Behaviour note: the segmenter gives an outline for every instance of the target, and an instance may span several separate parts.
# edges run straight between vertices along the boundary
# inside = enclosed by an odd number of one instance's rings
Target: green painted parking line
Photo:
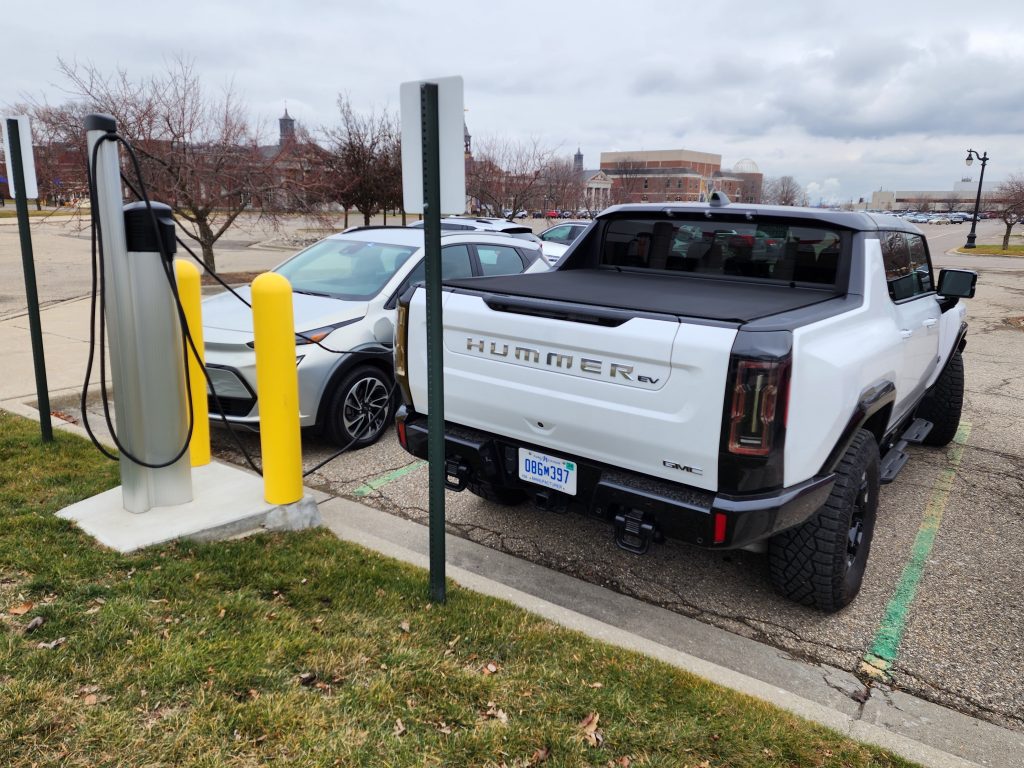
[[[384,486],[426,465],[427,461],[418,461],[409,465],[392,471],[378,477],[357,488],[353,491],[353,495],[357,497],[364,497]]]
[[[962,423],[954,437],[953,446],[948,453],[948,466],[940,473],[913,545],[910,559],[904,568],[895,592],[888,603],[880,626],[861,666],[862,671],[877,677],[887,677],[887,673],[896,660],[911,606],[942,519],[971,428],[970,423]]]

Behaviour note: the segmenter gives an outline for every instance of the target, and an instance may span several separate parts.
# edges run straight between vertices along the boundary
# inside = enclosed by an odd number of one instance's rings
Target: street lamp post
[[[967,149],[966,165],[971,166],[975,157],[981,162],[981,169],[971,229],[964,247],[967,249],[972,249],[976,247],[975,243],[976,237],[976,226],[979,214],[980,200],[985,167],[989,159],[987,155],[987,151],[979,155],[974,149]]]

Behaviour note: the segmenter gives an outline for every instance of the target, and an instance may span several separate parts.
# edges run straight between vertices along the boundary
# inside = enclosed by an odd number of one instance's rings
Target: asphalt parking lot
[[[1024,327],[1014,319],[1024,317],[1024,260],[942,255],[942,251],[962,243],[969,225],[925,226],[936,265],[971,266],[981,271],[977,297],[968,303],[969,341],[965,354],[967,385],[963,426],[958,441],[945,449],[913,448],[911,460],[895,483],[882,489],[880,514],[864,587],[853,605],[830,617],[792,605],[771,592],[764,556],[743,552],[708,552],[668,541],[641,558],[616,549],[608,524],[575,515],[560,515],[526,506],[501,508],[464,492],[446,494],[448,528],[452,533],[776,646],[784,653],[830,664],[866,676],[872,668],[903,690],[1024,731],[1024,588],[1021,496],[1024,491],[1024,365]],[[309,485],[357,500],[399,516],[425,522],[427,517],[427,475],[425,465],[404,452],[390,433],[378,445],[342,456],[306,478]],[[57,247],[36,249],[42,302],[46,304],[87,290],[87,240],[63,233]],[[308,468],[330,455],[332,447],[306,434],[303,459]],[[21,275],[5,282],[4,314],[16,313]],[[214,432],[215,450],[223,459],[241,460],[224,433]],[[16,249],[3,248],[2,274],[20,272]],[[995,241],[999,222],[980,222],[981,241]],[[246,433],[242,440],[258,455],[258,437]],[[268,266],[281,258],[267,254]]]
[[[901,689],[1011,727],[1024,728],[1024,590],[1021,495],[1024,491],[1024,438],[1019,427],[1024,411],[1024,330],[1010,319],[1024,316],[1024,261],[938,255],[937,265],[978,267],[982,273],[977,296],[968,304],[969,341],[965,354],[967,389],[963,424],[958,440],[945,449],[913,447],[911,460],[895,483],[882,488],[880,515],[864,587],[854,604],[837,615],[827,616],[791,604],[771,592],[765,557],[741,551],[712,553],[668,541],[641,558],[617,549],[608,524],[579,516],[540,511],[529,504],[507,509],[465,493],[446,492],[446,519],[451,533],[771,644],[790,654],[889,681]],[[423,523],[427,521],[427,467],[404,452],[390,433],[376,446],[340,457],[306,479],[310,485]],[[928,227],[933,252],[960,244],[967,226]],[[305,461],[308,468],[330,455],[332,449],[314,436],[305,436]],[[219,453],[239,459],[223,434],[214,434]],[[258,451],[258,440],[249,435],[246,443]]]

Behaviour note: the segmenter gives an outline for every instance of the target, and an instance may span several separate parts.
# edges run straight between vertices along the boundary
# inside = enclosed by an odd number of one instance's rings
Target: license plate
[[[577,465],[572,461],[520,448],[519,453],[519,478],[523,480],[571,495],[575,495],[577,486]]]

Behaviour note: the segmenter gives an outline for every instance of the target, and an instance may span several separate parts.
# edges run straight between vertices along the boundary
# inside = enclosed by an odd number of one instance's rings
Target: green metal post
[[[428,427],[430,596],[433,602],[444,603],[446,599],[445,568],[445,450],[444,427],[443,352],[441,285],[440,200],[440,167],[438,109],[438,85],[424,82],[420,87],[424,200],[425,265],[428,380]]]
[[[53,441],[50,404],[49,400],[34,262],[29,224],[29,216],[18,120],[8,118],[7,125],[11,152],[10,169],[18,193],[15,198],[20,237],[29,322],[35,372],[38,408],[43,442]]]

